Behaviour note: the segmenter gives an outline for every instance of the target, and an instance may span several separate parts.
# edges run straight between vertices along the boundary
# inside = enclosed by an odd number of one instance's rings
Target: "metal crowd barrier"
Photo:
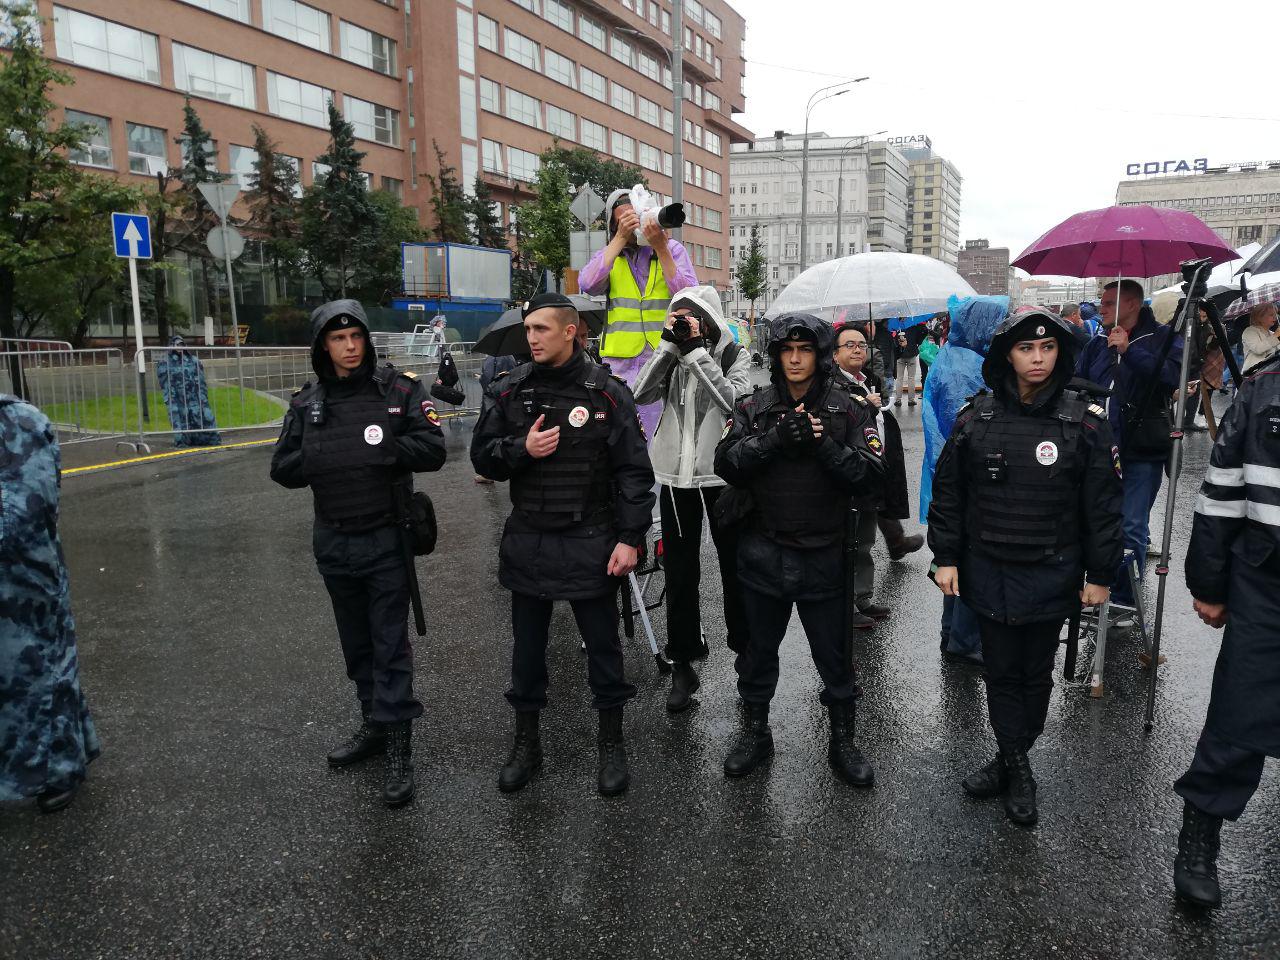
[[[56,428],[59,443],[63,445],[98,440],[124,439],[130,432],[129,403],[135,399],[132,370],[125,364],[121,350],[115,348],[75,350],[66,342],[27,340],[0,341],[0,392],[21,396],[42,410]]]

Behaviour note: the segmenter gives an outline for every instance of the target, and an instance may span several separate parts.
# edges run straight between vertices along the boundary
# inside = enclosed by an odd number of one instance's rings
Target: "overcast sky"
[[[890,135],[927,134],[937,154],[953,162],[963,177],[960,241],[982,237],[1017,254],[1045,231],[1075,212],[1111,205],[1128,162],[1207,157],[1210,164],[1280,159],[1280,95],[1273,47],[1280,30],[1280,3],[1211,3],[1170,0],[1158,4],[1087,0],[1057,3],[854,3],[825,0],[731,0],[747,22],[747,112],[739,119],[758,136],[803,131],[805,102],[814,90],[842,79],[868,75],[872,79],[814,108],[809,129],[850,136],[886,129]]]

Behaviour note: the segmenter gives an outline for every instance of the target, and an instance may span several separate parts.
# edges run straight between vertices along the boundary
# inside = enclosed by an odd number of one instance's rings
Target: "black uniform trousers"
[[[1053,672],[1063,619],[1013,625],[1006,624],[983,616],[978,617],[985,672],[989,719],[1000,748],[1029,750],[1043,730],[1053,686]]]
[[[1236,746],[1205,729],[1200,736],[1190,768],[1175,784],[1175,791],[1200,810],[1211,815],[1234,821],[1241,816],[1260,783],[1266,758],[1264,754]]]
[[[422,714],[423,708],[412,692],[413,656],[408,637],[407,619],[410,601],[408,575],[399,528],[392,525],[361,533],[347,533],[319,524],[314,527],[313,546],[319,570],[330,595],[348,676],[356,684],[356,693],[364,714],[375,723],[386,724],[414,719]]]
[[[749,703],[768,704],[774,695],[779,677],[779,650],[791,617],[793,603],[797,609],[809,643],[812,657],[824,685],[820,698],[824,705],[852,700],[854,693],[853,672],[846,652],[845,601],[842,596],[820,600],[793,600],[771,596],[752,590],[744,590],[743,595],[744,608],[749,627],[747,648],[736,658],[735,667],[739,678],[738,689],[742,700]]]
[[[603,596],[569,601],[586,647],[588,666],[588,682],[593,695],[592,705],[597,711],[620,706],[636,695],[636,688],[625,680],[623,653],[618,633],[617,593],[610,593]],[[547,704],[548,675],[546,664],[546,649],[554,600],[512,592],[512,617],[514,638],[510,689],[506,693],[507,700],[516,711],[543,710]]]
[[[745,648],[747,633],[740,583],[736,571],[738,537],[733,529],[722,529],[713,519],[715,506],[724,488],[719,486],[696,489],[679,489],[663,485],[659,494],[666,590],[667,637],[666,656],[675,662],[687,662],[702,656],[702,643],[699,586],[701,574],[701,544],[704,515],[704,498],[711,535],[717,554],[724,601],[723,608],[729,649],[739,654]]]

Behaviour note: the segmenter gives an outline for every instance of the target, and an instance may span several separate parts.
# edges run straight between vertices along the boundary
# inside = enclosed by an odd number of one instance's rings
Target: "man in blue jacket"
[[[1108,415],[1123,470],[1125,555],[1137,558],[1139,576],[1144,571],[1149,534],[1149,515],[1161,485],[1170,447],[1167,424],[1160,426],[1170,395],[1179,388],[1182,339],[1176,336],[1161,363],[1160,358],[1166,340],[1173,335],[1172,329],[1159,325],[1149,307],[1143,306],[1144,290],[1135,280],[1125,279],[1107,284],[1098,308],[1104,334],[1089,340],[1077,363],[1077,374],[1113,391],[1107,402]],[[1122,569],[1112,592],[1112,603],[1132,607],[1134,601],[1128,580]]]

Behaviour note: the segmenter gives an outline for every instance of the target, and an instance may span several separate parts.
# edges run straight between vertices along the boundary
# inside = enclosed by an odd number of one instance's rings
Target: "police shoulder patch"
[[[1105,419],[1107,415],[1105,410],[1101,405],[1095,404],[1089,404],[1087,408],[1088,412],[1101,419]]]
[[[877,430],[873,427],[866,427],[864,430],[864,438],[869,449],[878,457],[882,455],[883,449],[883,444]]]
[[[731,431],[733,426],[733,420],[731,416],[727,420],[722,432],[720,439],[722,441],[727,438]]]
[[[869,405],[869,401],[865,396],[850,390],[847,395],[854,401],[860,405],[865,406]]]
[[[418,374],[413,371],[409,370],[402,370],[399,371],[401,375],[406,377],[411,380],[415,380],[419,379]]]

